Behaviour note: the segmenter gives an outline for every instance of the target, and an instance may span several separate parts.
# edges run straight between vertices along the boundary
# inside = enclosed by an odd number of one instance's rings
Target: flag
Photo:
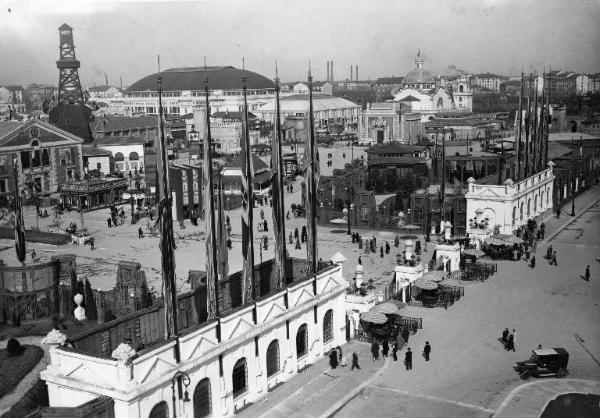
[[[307,235],[308,241],[306,246],[307,250],[308,267],[307,270],[308,274],[316,273],[318,269],[317,244],[317,228],[316,224],[317,208],[317,187],[320,173],[318,151],[315,140],[315,132],[312,95],[312,77],[309,69],[308,81],[309,87],[309,95],[308,128],[307,141],[305,149],[305,157],[306,171],[305,175],[306,191],[306,209]]]
[[[25,231],[21,201],[18,188],[18,182],[16,174],[16,167],[15,169],[15,199],[14,206],[15,214],[15,247],[17,258],[19,262],[24,263],[26,258],[26,252]]]
[[[160,74],[158,80],[159,111],[158,122],[158,148],[157,169],[159,183],[156,195],[158,199],[158,217],[160,220],[160,227],[161,273],[163,285],[163,295],[165,306],[165,339],[170,339],[178,335],[177,326],[177,300],[175,280],[175,262],[174,251],[175,247],[172,220],[172,203],[171,190],[169,180],[169,166],[164,134],[162,101],[161,98],[162,91]]]
[[[272,146],[271,149],[271,184],[273,207],[272,213],[273,217],[273,229],[275,240],[275,267],[277,270],[277,287],[280,288],[285,284],[285,269],[286,257],[284,199],[283,192],[283,166],[281,144],[281,120],[279,98],[279,79],[276,75],[275,84],[276,99],[275,110],[275,119]]]
[[[212,167],[212,144],[210,128],[210,110],[208,96],[208,86],[207,81],[205,78],[206,114],[206,119],[204,136],[203,163],[204,207],[204,215],[206,227],[206,269],[207,277],[206,281],[207,285],[207,314],[209,320],[214,319],[218,316],[217,288],[218,284],[218,270],[216,249],[217,250],[214,202]]]
[[[218,238],[217,236],[218,246],[217,251],[218,267],[217,269],[219,282],[228,278],[228,257],[227,234],[225,222],[225,218],[223,200],[223,191],[221,177],[219,173],[218,180],[217,214]]]
[[[243,82],[243,95],[244,99],[242,121],[242,136],[240,141],[241,149],[241,159],[242,211],[242,248],[243,266],[242,289],[242,305],[253,299],[255,295],[254,282],[254,270],[253,213],[253,172],[252,155],[250,147],[246,83],[246,78],[244,75]]]

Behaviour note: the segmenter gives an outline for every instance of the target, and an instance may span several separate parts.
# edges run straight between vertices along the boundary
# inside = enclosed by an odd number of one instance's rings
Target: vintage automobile
[[[553,377],[564,378],[568,373],[567,368],[569,356],[568,352],[562,348],[540,348],[532,350],[532,355],[530,359],[522,362],[517,362],[514,369],[524,381],[532,376],[535,377]]]

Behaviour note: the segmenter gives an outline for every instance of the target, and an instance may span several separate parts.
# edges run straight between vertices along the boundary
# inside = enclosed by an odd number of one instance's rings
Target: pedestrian
[[[144,238],[144,234],[142,229],[140,226],[138,229],[138,238],[140,239]]]
[[[398,236],[399,235],[396,235],[394,241],[394,243],[395,247],[399,247],[400,240]]]
[[[307,240],[307,229],[305,225],[303,225],[302,230],[301,239],[302,243],[306,242]]]
[[[393,345],[392,346],[392,355],[393,361],[397,361],[397,357],[398,345],[397,341],[394,341]]]
[[[107,218],[107,222],[108,228],[111,228],[112,221],[111,218]]]
[[[423,354],[426,361],[429,361],[430,357],[431,350],[431,346],[427,340],[423,351]]]
[[[290,245],[293,244],[293,235],[291,231],[290,230],[289,239],[289,243]]]
[[[545,224],[542,222],[540,226],[541,239],[543,240],[545,236]]]
[[[265,214],[263,209],[261,209],[260,212],[260,216],[261,220],[264,220],[265,218]]]
[[[372,240],[373,239],[374,246],[376,247],[377,241],[376,243],[376,238],[373,234]]]
[[[590,280],[591,274],[590,265],[587,265],[584,276],[585,280],[589,282]]]
[[[389,349],[389,345],[387,340],[386,338],[383,342],[382,347],[382,353],[384,358],[387,357],[388,357]]]
[[[405,358],[404,363],[407,371],[408,370],[412,370],[412,352],[410,346],[407,350],[405,354]]]
[[[363,249],[363,243],[361,239],[359,238],[361,237],[356,238],[358,239],[358,248],[359,250]]]
[[[89,239],[90,245],[90,247],[91,251],[95,250],[95,244],[94,240],[95,241],[93,237]]]
[[[295,249],[301,249],[302,247],[301,248],[300,240],[297,238],[296,237],[296,242]]]
[[[558,219],[560,218],[561,210],[559,209],[557,209],[556,214],[557,219]]]
[[[378,360],[379,360],[379,345],[377,341],[378,340],[373,339],[372,342],[371,346],[371,350],[373,358],[373,361]]]
[[[382,245],[380,248],[380,257],[383,258],[384,256],[384,249]]]
[[[508,339],[509,332],[508,328],[505,328],[502,333],[502,342],[505,346]]]
[[[549,264],[557,266],[557,254],[555,250],[552,254],[551,263]]]
[[[552,256],[553,250],[553,249],[552,245],[549,245],[548,249],[547,247],[546,259],[550,260]]]
[[[299,238],[299,232],[298,228],[295,228],[294,234],[294,238],[297,239]]]
[[[507,342],[505,346],[505,349],[508,351],[515,351],[514,336],[515,335],[511,334],[508,337]]]
[[[358,369],[360,370],[361,369],[358,362],[358,356],[356,352],[353,352],[352,359],[352,365],[351,370]]]
[[[268,238],[265,234],[265,236],[263,236],[263,249],[266,250],[268,249]]]
[[[32,250],[31,255],[32,260],[35,261],[37,254],[35,250],[36,249]]]
[[[390,252],[390,247],[389,242],[386,241],[385,248],[386,255],[387,254],[391,253]]]
[[[358,265],[362,265],[362,260],[360,255],[358,258]]]
[[[336,369],[338,365],[338,355],[337,350],[333,349],[331,349],[329,355],[329,364],[331,368],[332,369]]]
[[[530,263],[530,267],[533,269],[534,269],[536,264],[536,260],[535,256],[536,255],[532,256]]]
[[[266,218],[263,222],[263,228],[264,232],[268,232],[268,224]]]

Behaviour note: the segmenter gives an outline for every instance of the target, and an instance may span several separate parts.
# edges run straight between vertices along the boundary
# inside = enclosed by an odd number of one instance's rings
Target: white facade
[[[457,107],[453,98],[445,88],[441,87],[430,91],[421,91],[410,88],[405,88],[394,95],[394,102],[402,102],[411,106],[411,112],[417,112],[421,114],[421,121],[424,122],[428,121],[430,116],[442,112],[450,112],[454,111],[463,112],[468,112],[468,107]],[[468,96],[466,91],[464,97]]]
[[[473,179],[469,180],[468,191],[466,195],[467,209],[468,234],[475,233],[479,234],[483,231],[494,231],[497,227],[499,234],[510,234],[528,221],[552,209],[553,184],[554,176],[551,167],[528,178],[515,183],[510,179],[506,181],[504,185],[478,185]]]
[[[111,152],[115,162],[115,170],[127,173],[130,171],[134,172],[137,169],[144,169],[144,145],[140,143],[122,144],[110,144],[112,143],[103,144],[101,140],[97,140],[98,146]]]
[[[584,95],[590,92],[594,92],[594,82],[593,78],[587,75],[583,74],[579,74],[576,78],[576,93],[579,95]]]
[[[106,175],[110,174],[110,156],[99,155],[95,156],[88,156],[87,159],[88,166],[88,170],[98,170],[102,175]]]
[[[175,341],[167,342],[131,361],[97,358],[55,346],[50,349],[50,364],[40,375],[47,383],[51,407],[71,407],[80,405],[101,395],[113,397],[115,418],[147,418],[154,406],[165,401],[169,410],[168,416],[192,417],[194,409],[194,392],[201,382],[210,384],[210,409],[213,416],[233,416],[237,410],[266,396],[269,389],[292,378],[296,372],[315,362],[331,349],[345,343],[345,295],[348,284],[342,276],[341,265],[320,271],[317,275],[292,285],[269,297],[258,301],[216,321],[205,323],[198,329],[179,338],[181,361],[177,363],[174,357]],[[177,398],[173,412],[171,381],[177,371],[184,371],[190,376],[189,395],[192,402],[185,403]],[[233,394],[233,368],[245,358],[246,386],[244,392]],[[267,349],[275,340],[278,345],[278,369],[267,377]],[[306,330],[306,353],[297,356],[296,335],[305,336],[301,330]],[[221,329],[221,342],[217,342],[217,323]],[[325,326],[326,317],[331,318],[331,328]],[[256,310],[256,324],[252,319]]]

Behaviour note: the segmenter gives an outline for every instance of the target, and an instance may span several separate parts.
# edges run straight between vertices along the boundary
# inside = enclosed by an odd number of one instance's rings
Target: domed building
[[[460,97],[456,102],[452,89],[448,89],[439,85],[435,76],[429,71],[424,68],[424,61],[419,51],[415,60],[416,68],[405,75],[403,88],[396,92],[394,96],[394,101],[401,103],[402,107],[406,108],[410,108],[410,112],[417,112],[421,114],[421,120],[424,122],[429,120],[435,118],[434,114],[442,112],[453,112],[451,111],[463,112],[472,110],[472,93],[469,85],[463,83],[459,87]]]
[[[205,71],[208,82],[210,103],[212,112],[237,112],[241,110],[243,104],[242,89],[242,79],[246,76],[248,104],[250,112],[256,109],[274,97],[274,83],[265,76],[251,71],[239,69],[229,66],[214,66],[210,67],[186,67],[169,69],[161,72],[163,93],[162,97],[163,107],[167,115],[177,116],[192,113],[193,107],[205,104],[204,91]],[[158,72],[144,77],[134,83],[126,89],[122,97],[110,100],[109,106],[118,113],[130,116],[136,114],[158,114],[158,97],[157,88]]]
[[[409,88],[421,91],[422,90],[428,90],[432,89],[436,87],[436,82],[435,78],[431,72],[424,69],[424,61],[420,54],[420,50],[419,50],[416,57],[415,62],[416,68],[413,70],[407,73],[404,79],[404,88]]]

